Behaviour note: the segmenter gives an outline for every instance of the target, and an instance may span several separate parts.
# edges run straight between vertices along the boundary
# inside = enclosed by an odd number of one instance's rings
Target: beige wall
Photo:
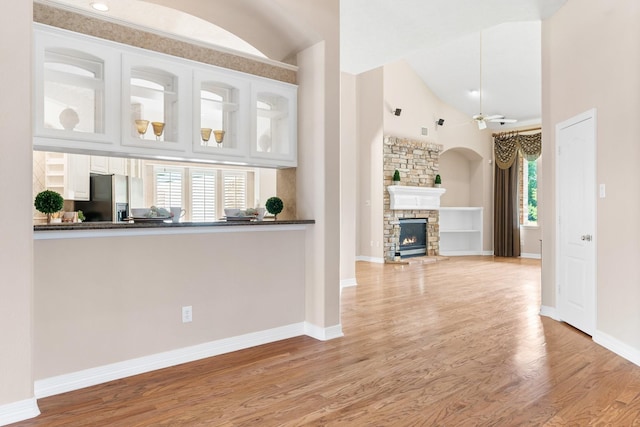
[[[442,185],[447,191],[442,195],[441,200],[442,206],[451,207],[463,207],[472,206],[470,201],[471,183],[470,179],[473,162],[459,149],[451,149],[442,153],[439,160],[439,168],[441,176],[444,180]]]
[[[326,1],[314,0],[315,8],[303,7],[303,3],[287,0],[288,6],[300,14],[300,19],[315,23],[325,40],[300,52],[297,57],[299,69],[299,88],[297,198],[298,216],[316,219],[316,224],[307,234],[307,269],[306,320],[315,326],[324,328],[339,327],[340,323],[340,80],[339,57],[339,2],[335,0]]]
[[[340,274],[341,284],[348,280],[353,284],[356,279],[355,265],[356,253],[356,227],[357,193],[356,189],[357,179],[357,154],[357,126],[356,91],[356,76],[342,72],[341,79],[341,105],[340,142],[341,146],[340,165],[341,180],[340,185],[341,202],[340,215],[341,220],[340,235],[341,256],[340,265]]]
[[[357,76],[357,160],[357,220],[357,255],[366,259],[375,258],[381,262],[383,258],[383,178],[383,68],[378,68]]]
[[[294,231],[275,231],[43,240],[35,240],[35,341],[34,356],[35,376],[38,380],[144,356],[304,321],[304,230]],[[193,323],[181,323],[181,306],[193,306]]]
[[[4,221],[0,222],[0,270],[2,274],[0,281],[0,335],[2,342],[0,349],[0,406],[33,398],[32,347],[32,267],[33,263],[32,242],[32,196],[31,101],[31,82],[30,78],[32,39],[31,19],[32,13],[32,2],[12,2],[10,12],[6,11],[0,17],[0,56],[3,60],[0,105],[0,117],[3,140],[0,144],[0,192],[7,207],[10,202],[11,207]]]
[[[640,349],[640,289],[638,285],[640,274],[640,246],[639,242],[640,224],[633,219],[640,215],[640,171],[638,167],[640,123],[640,51],[637,44],[640,39],[640,4],[635,0],[604,2],[596,0],[570,1],[551,18],[543,23],[543,118],[544,134],[543,191],[545,225],[543,231],[543,276],[542,299],[543,305],[555,307],[555,241],[556,237],[555,216],[555,125],[591,108],[597,108],[597,151],[596,182],[606,184],[606,198],[597,199],[597,228],[595,234],[597,249],[597,314],[596,335],[603,333],[634,350],[636,354]]]
[[[358,201],[357,254],[362,258],[383,258],[383,250],[377,244],[383,234],[382,225],[383,187],[382,136],[396,136],[442,144],[445,152],[454,148],[472,160],[468,173],[469,187],[463,195],[449,194],[449,200],[458,202],[466,199],[469,206],[484,206],[484,235],[483,250],[488,251],[492,250],[493,181],[491,139],[491,131],[479,131],[470,118],[445,104],[435,96],[405,61],[399,61],[357,76],[358,154]],[[437,118],[445,118],[445,125],[436,127],[435,122]],[[402,113],[399,117],[392,114],[393,108],[402,108]],[[420,135],[422,126],[429,131],[426,137]],[[443,174],[443,187],[447,188],[447,175]],[[454,184],[456,179],[454,170],[453,175]]]

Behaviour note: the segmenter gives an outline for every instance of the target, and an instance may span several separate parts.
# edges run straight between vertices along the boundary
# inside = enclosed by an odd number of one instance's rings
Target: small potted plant
[[[434,186],[437,187],[441,187],[441,177],[438,173],[435,177]]]
[[[86,218],[82,210],[78,210],[77,213],[78,222],[83,222]]]
[[[399,185],[400,181],[401,180],[399,171],[397,169],[394,171],[393,178],[393,184],[395,185]]]
[[[271,197],[266,201],[265,206],[266,210],[271,214],[274,215],[274,219],[277,220],[277,215],[281,212],[282,212],[284,206],[282,201],[280,198],[276,197]]]
[[[61,219],[57,217],[58,212],[62,210],[64,203],[63,197],[57,192],[49,190],[45,190],[37,194],[34,203],[35,208],[40,212],[47,215],[47,223],[51,223],[53,218],[60,220],[55,222],[61,222]]]

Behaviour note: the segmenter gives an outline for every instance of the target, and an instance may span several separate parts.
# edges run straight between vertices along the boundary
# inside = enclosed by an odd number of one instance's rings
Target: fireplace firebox
[[[426,255],[427,241],[427,218],[400,218],[400,235],[398,245],[401,258],[420,256]]]

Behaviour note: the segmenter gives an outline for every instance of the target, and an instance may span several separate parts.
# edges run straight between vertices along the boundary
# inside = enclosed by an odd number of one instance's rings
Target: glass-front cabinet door
[[[250,86],[248,82],[234,78],[223,72],[194,70],[193,105],[193,151],[199,153],[205,153],[217,156],[245,156],[248,152],[247,138],[249,134],[247,127],[239,124],[249,122]]]
[[[86,42],[63,32],[57,32],[44,34],[36,29],[34,33],[36,58],[35,65],[36,74],[35,85],[34,133],[36,137],[43,137],[82,141],[83,143],[90,142],[114,143],[118,140],[117,123],[117,104],[118,94],[107,88],[118,87],[119,77],[119,53],[108,47]]]
[[[295,86],[277,82],[261,83],[254,83],[253,98],[253,124],[254,132],[251,153],[252,157],[268,159],[272,159],[280,165],[286,164],[295,167],[297,158],[297,129],[296,125],[297,119],[297,90]]]
[[[188,69],[171,62],[160,60],[151,56],[123,55],[122,138],[123,145],[166,150],[184,150],[186,142],[190,134],[188,118],[192,115],[188,98],[190,74]]]

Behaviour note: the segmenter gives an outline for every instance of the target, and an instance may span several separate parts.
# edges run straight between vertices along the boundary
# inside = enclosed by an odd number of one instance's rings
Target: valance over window
[[[511,167],[516,159],[519,151],[527,161],[536,160],[541,155],[541,133],[529,135],[522,135],[517,132],[506,132],[494,135],[494,146],[496,165],[501,169],[507,169]]]

